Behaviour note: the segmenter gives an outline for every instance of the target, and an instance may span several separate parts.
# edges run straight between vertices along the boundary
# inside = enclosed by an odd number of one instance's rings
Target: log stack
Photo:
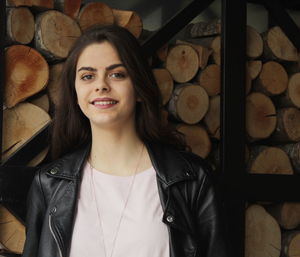
[[[231,85],[245,87],[246,97],[246,168],[249,173],[264,174],[282,174],[289,175],[300,172],[300,75],[299,56],[295,48],[279,27],[270,28],[267,32],[259,34],[253,27],[247,26],[247,60],[245,64],[246,76],[244,85]],[[164,47],[166,58],[161,58],[161,66],[169,71],[174,81],[174,90],[168,102],[164,101],[164,116],[169,118],[163,122],[176,123],[177,130],[184,134],[188,145],[195,154],[207,159],[215,170],[219,169],[220,111],[220,36],[221,26],[217,20],[210,23],[202,22],[188,25],[178,36],[175,43]],[[283,203],[266,205],[250,204],[246,211],[246,224],[245,257],[251,257],[288,257],[300,255],[300,208],[298,203]],[[200,87],[205,93],[201,93]],[[201,109],[204,115],[200,115]]]

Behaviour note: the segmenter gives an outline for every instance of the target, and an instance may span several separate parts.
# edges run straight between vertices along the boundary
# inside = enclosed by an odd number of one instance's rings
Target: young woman
[[[51,134],[52,138],[51,147],[54,161],[39,169],[32,184],[28,199],[28,204],[26,241],[22,257],[170,257],[200,256],[205,257],[225,257],[226,252],[215,193],[207,164],[199,157],[184,150],[185,146],[176,134],[161,126],[160,121],[160,100],[159,91],[147,62],[144,58],[138,41],[125,29],[115,26],[105,26],[91,29],[83,34],[76,42],[64,66],[61,78],[61,100],[56,109]]]

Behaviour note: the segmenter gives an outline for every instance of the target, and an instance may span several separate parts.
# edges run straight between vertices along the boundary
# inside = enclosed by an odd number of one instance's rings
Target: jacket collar
[[[157,174],[159,180],[168,186],[180,181],[195,179],[196,175],[190,164],[187,159],[183,157],[183,154],[166,145],[160,143],[146,142],[145,145],[147,149],[154,168]],[[73,180],[75,179],[79,179],[86,159],[90,151],[91,144],[89,143],[83,146],[75,151],[69,154],[54,162],[51,166],[47,172],[48,175],[54,177]]]

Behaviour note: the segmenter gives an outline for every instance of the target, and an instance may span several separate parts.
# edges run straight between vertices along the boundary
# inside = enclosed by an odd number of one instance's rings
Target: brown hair
[[[70,52],[65,64],[61,75],[59,84],[60,92],[60,98],[59,102],[55,108],[53,121],[50,129],[51,151],[52,159],[55,159],[83,145],[91,140],[91,132],[89,120],[82,112],[77,102],[77,97],[75,89],[75,85],[76,67],[78,59],[83,50],[89,45],[93,43],[99,43],[106,41],[110,43],[114,46],[132,81],[136,94],[141,100],[136,106],[136,130],[138,135],[143,142],[148,141],[154,141],[166,143],[174,146],[180,149],[184,149],[185,145],[183,139],[174,131],[161,125],[160,116],[161,98],[159,90],[151,70],[145,57],[144,59],[142,48],[136,38],[129,32],[125,29],[114,25],[98,26],[88,30],[78,38]]]

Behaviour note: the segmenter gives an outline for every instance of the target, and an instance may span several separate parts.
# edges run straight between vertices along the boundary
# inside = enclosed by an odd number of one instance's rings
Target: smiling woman
[[[26,241],[22,257],[77,257],[90,256],[119,257],[123,256],[146,257],[226,257],[226,251],[222,221],[220,215],[218,201],[209,166],[203,159],[187,151],[185,144],[180,136],[161,124],[160,113],[161,100],[159,90],[147,61],[136,38],[123,27],[111,26],[95,27],[85,32],[76,42],[65,63],[60,82],[60,98],[56,108],[51,133],[52,162],[40,168],[35,177],[28,196],[28,207],[26,231]]]

